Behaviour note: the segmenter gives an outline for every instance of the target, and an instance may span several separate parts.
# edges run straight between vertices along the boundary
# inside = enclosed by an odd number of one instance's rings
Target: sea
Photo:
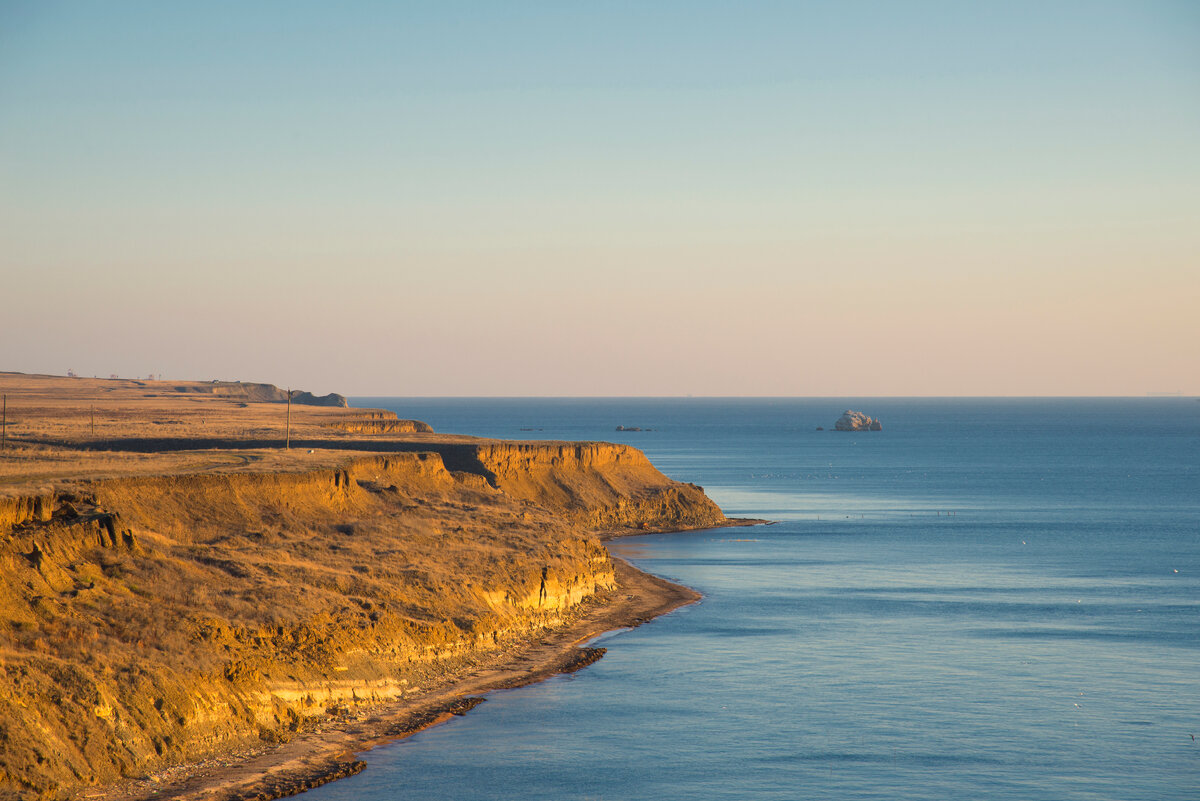
[[[495,692],[466,716],[364,754],[365,772],[306,793],[306,801],[422,801],[879,799],[1143,800],[1200,799],[1200,630],[1200,401],[1172,398],[950,399],[848,398],[764,399],[488,399],[356,398],[352,402],[427,421],[438,431],[517,439],[606,440],[640,447],[667,476],[701,485],[730,517],[768,518],[770,525],[634,537],[610,542],[610,550],[639,567],[699,590],[704,600],[638,627],[600,636],[606,657],[579,672],[518,689]],[[836,432],[833,423],[849,408],[881,420],[880,432]]]

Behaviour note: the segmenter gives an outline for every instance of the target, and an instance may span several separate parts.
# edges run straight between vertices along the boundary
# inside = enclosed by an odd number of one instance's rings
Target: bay
[[[633,630],[605,635],[606,657],[582,672],[495,694],[467,716],[366,754],[367,771],[306,794],[323,799],[950,799],[1180,799],[1197,797],[1200,786],[1200,669],[1200,403],[1190,399],[353,399],[354,405],[388,408],[430,422],[436,430],[509,438],[620,441],[640,447],[668,476],[701,484],[728,514],[777,520],[776,525],[639,537],[612,542],[610,549],[645,569],[701,590],[704,600]],[[827,431],[845,408],[859,409],[883,421],[883,432]]]

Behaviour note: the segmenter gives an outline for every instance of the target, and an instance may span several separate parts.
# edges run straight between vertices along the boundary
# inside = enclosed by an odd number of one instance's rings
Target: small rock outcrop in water
[[[838,431],[881,431],[882,427],[880,421],[872,418],[863,413],[851,410],[846,410],[843,414],[836,422],[834,428]]]

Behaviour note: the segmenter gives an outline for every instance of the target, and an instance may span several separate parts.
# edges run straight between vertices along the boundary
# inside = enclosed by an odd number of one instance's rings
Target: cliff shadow
[[[43,438],[25,437],[20,440],[25,443],[97,452],[121,452],[146,454],[206,450],[284,450],[284,441],[276,438],[223,438],[219,437],[186,439],[163,437],[117,438],[80,442]],[[497,487],[497,476],[485,467],[479,458],[477,445],[467,443],[381,441],[372,439],[302,439],[292,438],[291,450],[315,450],[384,453],[430,452],[439,454],[448,471],[469,473],[482,476],[491,487]]]

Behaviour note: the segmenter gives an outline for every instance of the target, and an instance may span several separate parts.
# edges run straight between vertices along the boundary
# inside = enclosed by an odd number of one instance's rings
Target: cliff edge
[[[109,476],[18,477],[0,497],[0,797],[54,799],[213,756],[286,742],[325,721],[346,718],[362,707],[414,697],[462,677],[484,662],[561,629],[613,595],[614,568],[600,535],[714,526],[729,522],[700,488],[665,478],[636,448],[604,443],[503,442],[409,432],[410,439],[371,440],[373,453],[358,439],[342,452],[331,447],[346,433],[333,430],[321,453],[172,450],[166,466],[218,462],[218,468],[138,474],[147,452],[101,450]],[[15,457],[47,464],[46,448],[27,433]]]

